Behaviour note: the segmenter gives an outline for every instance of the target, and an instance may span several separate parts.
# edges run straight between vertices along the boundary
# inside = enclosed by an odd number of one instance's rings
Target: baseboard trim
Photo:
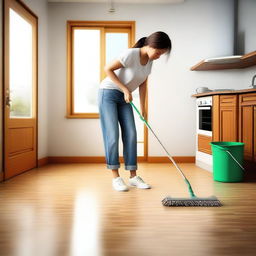
[[[41,167],[50,163],[105,163],[105,157],[95,156],[78,157],[74,156],[52,156],[50,157],[46,157],[38,160],[38,167]],[[160,157],[156,156],[158,157],[147,157],[149,158],[142,157],[138,157],[138,162],[160,163],[169,163],[170,161],[168,157]],[[180,163],[195,163],[195,157],[193,156],[174,156],[173,158],[175,162]],[[123,157],[120,157],[120,162],[123,163],[124,161]]]
[[[49,162],[49,157],[45,157],[43,158],[38,160],[38,167],[41,167],[47,165]]]
[[[193,156],[173,156],[175,157],[171,157],[173,158],[175,162],[180,163],[195,163],[195,157]],[[148,157],[148,158],[147,162],[152,163],[168,163],[166,162],[170,163],[172,161],[167,157]]]
[[[4,181],[3,180],[4,174],[3,172],[0,172],[0,182]]]
[[[103,157],[98,157],[90,156],[84,157],[66,156],[55,156],[53,157],[48,157],[49,159],[49,163],[105,163],[105,158]]]

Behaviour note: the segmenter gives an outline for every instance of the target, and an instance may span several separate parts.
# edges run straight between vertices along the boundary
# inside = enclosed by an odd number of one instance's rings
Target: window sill
[[[68,119],[99,119],[99,114],[97,113],[88,113],[86,114],[67,114],[65,117]]]

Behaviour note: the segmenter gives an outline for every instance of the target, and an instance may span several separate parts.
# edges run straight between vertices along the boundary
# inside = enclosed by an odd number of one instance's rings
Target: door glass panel
[[[10,78],[9,79],[10,83],[9,85],[11,105],[10,106],[10,118],[32,118],[32,90],[33,78],[32,74],[33,70],[33,46],[32,29],[32,25],[17,13],[14,10],[10,9],[10,43],[9,47],[10,51],[10,59],[9,68],[10,72],[9,74]]]
[[[99,86],[100,80],[100,30],[88,29],[76,29],[74,32],[74,113],[98,113],[97,98],[97,94]]]

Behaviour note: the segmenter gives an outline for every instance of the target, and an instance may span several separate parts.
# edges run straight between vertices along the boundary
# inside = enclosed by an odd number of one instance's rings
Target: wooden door
[[[4,97],[5,101],[4,108],[4,178],[5,180],[37,166],[37,61],[37,18],[22,2],[15,0],[4,0]]]

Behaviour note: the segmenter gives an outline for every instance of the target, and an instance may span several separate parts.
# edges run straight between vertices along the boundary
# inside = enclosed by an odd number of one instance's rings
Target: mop
[[[173,198],[168,196],[162,200],[162,204],[165,206],[196,206],[209,207],[213,207],[222,206],[221,202],[214,196],[209,197],[205,198],[200,198],[195,195],[193,191],[192,187],[190,183],[182,171],[168,152],[164,146],[154,132],[148,123],[143,117],[140,113],[139,111],[133,103],[134,102],[130,102],[130,103],[134,109],[138,114],[141,120],[142,120],[158,141],[164,150],[167,154],[169,158],[179,172],[183,178],[185,182],[188,187],[190,198]]]

